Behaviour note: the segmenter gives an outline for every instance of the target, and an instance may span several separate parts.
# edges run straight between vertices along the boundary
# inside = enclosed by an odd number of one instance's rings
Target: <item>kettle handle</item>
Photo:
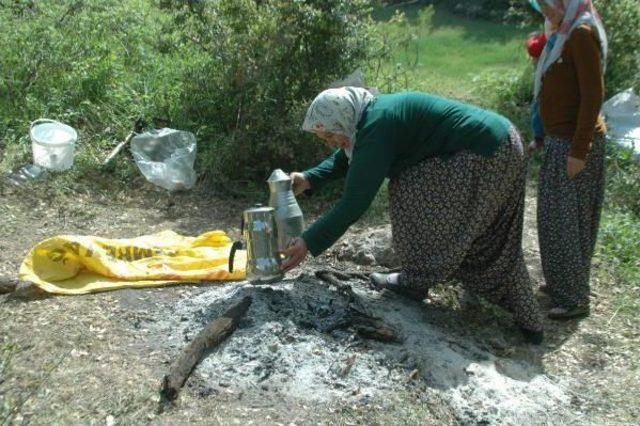
[[[230,273],[233,273],[233,269],[235,254],[236,251],[243,248],[243,244],[242,241],[236,241],[232,244],[229,259],[229,263],[228,268]],[[241,215],[241,221],[240,232],[242,238],[244,231],[245,222],[244,219],[244,215]]]
[[[228,265],[229,273],[233,273],[233,269],[234,263],[235,253],[238,249],[242,249],[242,242],[240,241],[236,241],[232,244],[229,259],[229,263]]]

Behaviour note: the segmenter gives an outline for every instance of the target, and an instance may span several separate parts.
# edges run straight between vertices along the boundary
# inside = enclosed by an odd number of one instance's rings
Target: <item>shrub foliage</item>
[[[368,0],[314,0],[296,1],[274,0],[148,0],[143,2],[106,0],[63,0],[55,2],[37,2],[29,0],[0,0],[0,44],[0,139],[6,144],[28,145],[27,130],[29,121],[44,116],[63,120],[79,128],[83,139],[80,154],[99,156],[118,139],[122,139],[137,116],[170,118],[171,126],[195,132],[199,142],[198,165],[201,174],[216,179],[248,179],[266,176],[271,168],[307,165],[321,147],[299,131],[306,107],[315,95],[332,81],[365,64],[375,48]]]
[[[309,1],[251,0],[223,0],[216,2],[198,2],[195,7],[182,1],[164,1],[163,6],[174,11],[175,21],[166,27],[166,33],[187,43],[193,43],[205,54],[200,62],[186,68],[180,104],[184,106],[179,119],[189,127],[197,129],[200,140],[206,141],[200,153],[205,171],[218,179],[266,176],[274,166],[286,168],[305,163],[315,156],[307,135],[301,134],[300,125],[309,101],[333,79],[349,72],[367,59],[370,51],[369,10],[364,1],[324,0]]]
[[[594,3],[601,14],[607,33],[609,44],[608,70],[606,76],[607,91],[610,96],[629,87],[635,87],[637,92],[640,93],[640,30],[640,3],[636,0],[617,0],[613,1],[601,0],[595,0]]]
[[[199,141],[198,172],[215,180],[265,178],[273,167],[292,168],[305,167],[317,159],[322,147],[299,129],[309,101],[331,81],[361,67],[379,71],[389,52],[389,43],[403,44],[375,31],[368,0],[125,0],[63,0],[43,3],[32,0],[0,0],[0,144],[0,170],[29,159],[28,127],[31,120],[42,117],[60,119],[81,130],[76,173],[83,167],[92,168],[128,132],[137,116],[170,118],[170,126],[195,132]],[[607,77],[608,93],[612,94],[635,83],[639,87],[640,13],[636,0],[598,1],[610,37],[611,53]],[[497,94],[497,100],[491,106],[510,116],[512,111],[521,111],[529,100],[531,72],[515,71],[511,76],[489,78],[484,83],[488,93]],[[505,15],[523,5],[512,0],[459,1],[447,3],[467,12],[482,3],[482,10]],[[378,82],[385,91],[397,88],[393,78]],[[131,172],[130,163],[119,160],[118,173]]]

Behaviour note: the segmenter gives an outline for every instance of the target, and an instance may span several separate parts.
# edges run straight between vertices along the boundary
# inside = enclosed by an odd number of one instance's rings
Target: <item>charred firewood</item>
[[[315,276],[335,287],[348,301],[347,307],[347,311],[342,314],[341,321],[335,323],[332,329],[352,327],[361,337],[386,342],[401,342],[402,340],[398,332],[391,327],[387,325],[379,318],[370,313],[359,297],[354,293],[352,287],[348,284],[341,281],[338,277],[341,274],[334,271],[324,270],[320,270],[315,272]],[[343,276],[350,280],[355,274],[343,273]],[[357,277],[361,276],[358,272]]]
[[[18,284],[18,280],[11,279],[3,277],[0,277],[0,294],[3,294],[10,293],[14,292]]]
[[[161,395],[167,400],[171,401],[177,398],[179,391],[206,350],[217,346],[229,336],[236,328],[241,318],[246,312],[250,305],[252,300],[250,296],[245,296],[241,301],[233,305],[225,312],[221,316],[210,323],[184,348],[180,355],[171,366],[168,374],[163,377],[161,388]]]

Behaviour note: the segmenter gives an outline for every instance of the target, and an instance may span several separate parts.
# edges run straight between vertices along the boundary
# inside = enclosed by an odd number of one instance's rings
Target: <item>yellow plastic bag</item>
[[[169,230],[158,233],[130,239],[109,239],[92,236],[58,236],[42,241],[32,248],[20,267],[19,279],[32,282],[47,292],[59,294],[84,294],[133,287],[149,287],[178,282],[241,280],[245,278],[246,252],[238,251],[234,261],[234,272],[229,274],[228,261],[232,241],[223,231],[211,231],[196,237],[186,237]]]

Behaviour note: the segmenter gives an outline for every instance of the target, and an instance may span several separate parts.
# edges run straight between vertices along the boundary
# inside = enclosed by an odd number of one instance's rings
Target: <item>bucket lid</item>
[[[44,121],[37,124],[35,121],[30,130],[31,137],[36,142],[43,145],[54,146],[62,146],[72,144],[77,141],[77,133],[75,129],[65,124],[54,121]]]
[[[280,169],[275,169],[270,176],[267,181],[269,183],[276,182],[291,181],[291,178],[284,172]]]

